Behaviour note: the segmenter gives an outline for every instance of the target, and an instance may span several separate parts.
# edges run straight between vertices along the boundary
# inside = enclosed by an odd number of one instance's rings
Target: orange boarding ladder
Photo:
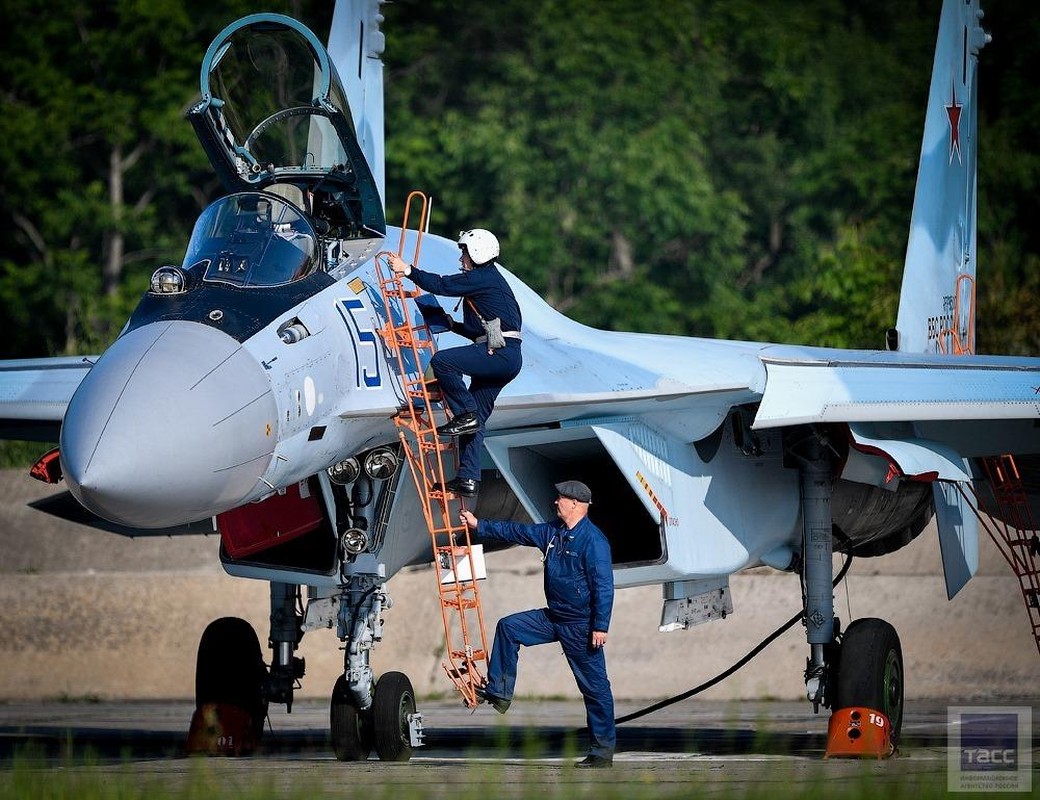
[[[980,459],[991,487],[996,508],[987,519],[979,514],[979,520],[1011,568],[1018,577],[1035,642],[1040,652],[1040,549],[1040,538],[1016,463],[1010,454]]]
[[[413,321],[413,313],[407,301],[422,293],[418,290],[406,290],[401,279],[392,272],[386,263],[391,252],[380,252],[376,259],[376,273],[387,314],[387,321],[379,333],[396,357],[405,400],[404,408],[394,417],[403,450],[408,460],[431,538],[448,660],[441,665],[469,708],[474,708],[479,701],[475,690],[487,681],[480,662],[487,662],[488,651],[478,585],[484,565],[476,559],[467,527],[459,521],[459,510],[466,507],[464,498],[432,488],[436,482],[444,486],[446,479],[444,463],[446,453],[456,454],[454,440],[445,441],[438,438],[431,402],[440,399],[423,374],[423,368],[437,348],[426,323]],[[413,198],[421,198],[420,219],[411,263],[417,263],[428,212],[428,202],[424,193],[413,191],[407,197],[397,255],[402,257]]]

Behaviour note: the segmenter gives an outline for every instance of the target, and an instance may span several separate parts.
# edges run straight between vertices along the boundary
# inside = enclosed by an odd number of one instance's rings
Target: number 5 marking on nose
[[[360,388],[380,388],[382,383],[380,371],[379,342],[376,333],[360,321],[360,312],[364,312],[364,304],[359,298],[337,298],[337,308],[347,327],[354,352],[356,372],[356,385]]]

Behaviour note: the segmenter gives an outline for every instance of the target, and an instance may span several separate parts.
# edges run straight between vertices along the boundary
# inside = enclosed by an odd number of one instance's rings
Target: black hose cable
[[[711,687],[728,677],[744,666],[766,647],[790,628],[802,618],[804,611],[800,611],[778,628],[750,651],[741,659],[725,671],[694,688],[668,699],[660,701],[640,710],[615,719],[616,726],[641,717],[686,699]],[[846,559],[841,569],[832,582],[832,587],[837,587],[851,566],[853,558],[851,552],[846,555]]]

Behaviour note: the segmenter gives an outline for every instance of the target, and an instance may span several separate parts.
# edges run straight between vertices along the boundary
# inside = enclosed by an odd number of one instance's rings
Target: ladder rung
[[[454,608],[465,609],[471,609],[477,607],[478,603],[475,598],[453,598],[455,599],[442,598],[442,605]]]
[[[436,549],[438,554],[443,554],[463,556],[468,556],[472,553],[472,548],[465,545],[438,545]]]
[[[396,424],[415,430],[417,426],[413,416],[418,420],[418,427],[422,428],[423,419],[422,415],[425,413],[425,409],[419,409],[412,406],[405,405],[394,417]]]
[[[434,527],[430,528],[430,533],[435,536],[439,536],[454,535],[462,532],[461,531],[460,527],[450,526],[448,527]]]
[[[453,599],[462,596],[475,596],[476,582],[469,578],[457,578],[457,580],[439,585],[441,595],[446,598]],[[441,569],[446,569],[442,565]]]
[[[476,650],[470,655],[464,650],[452,650],[450,655],[454,658],[461,659],[468,659],[472,661],[485,660],[487,656],[483,650]]]

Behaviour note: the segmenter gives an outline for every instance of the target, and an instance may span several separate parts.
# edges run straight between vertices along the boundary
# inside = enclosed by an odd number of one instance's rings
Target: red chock
[[[196,708],[192,718],[187,741],[186,749],[189,754],[224,756],[240,756],[249,754],[256,748],[256,740],[252,715],[243,709],[233,705],[209,703]]]
[[[892,730],[890,721],[884,713],[863,707],[850,707],[834,711],[829,719],[827,748],[823,758],[869,758],[884,759],[894,755],[895,749],[891,737]]]

